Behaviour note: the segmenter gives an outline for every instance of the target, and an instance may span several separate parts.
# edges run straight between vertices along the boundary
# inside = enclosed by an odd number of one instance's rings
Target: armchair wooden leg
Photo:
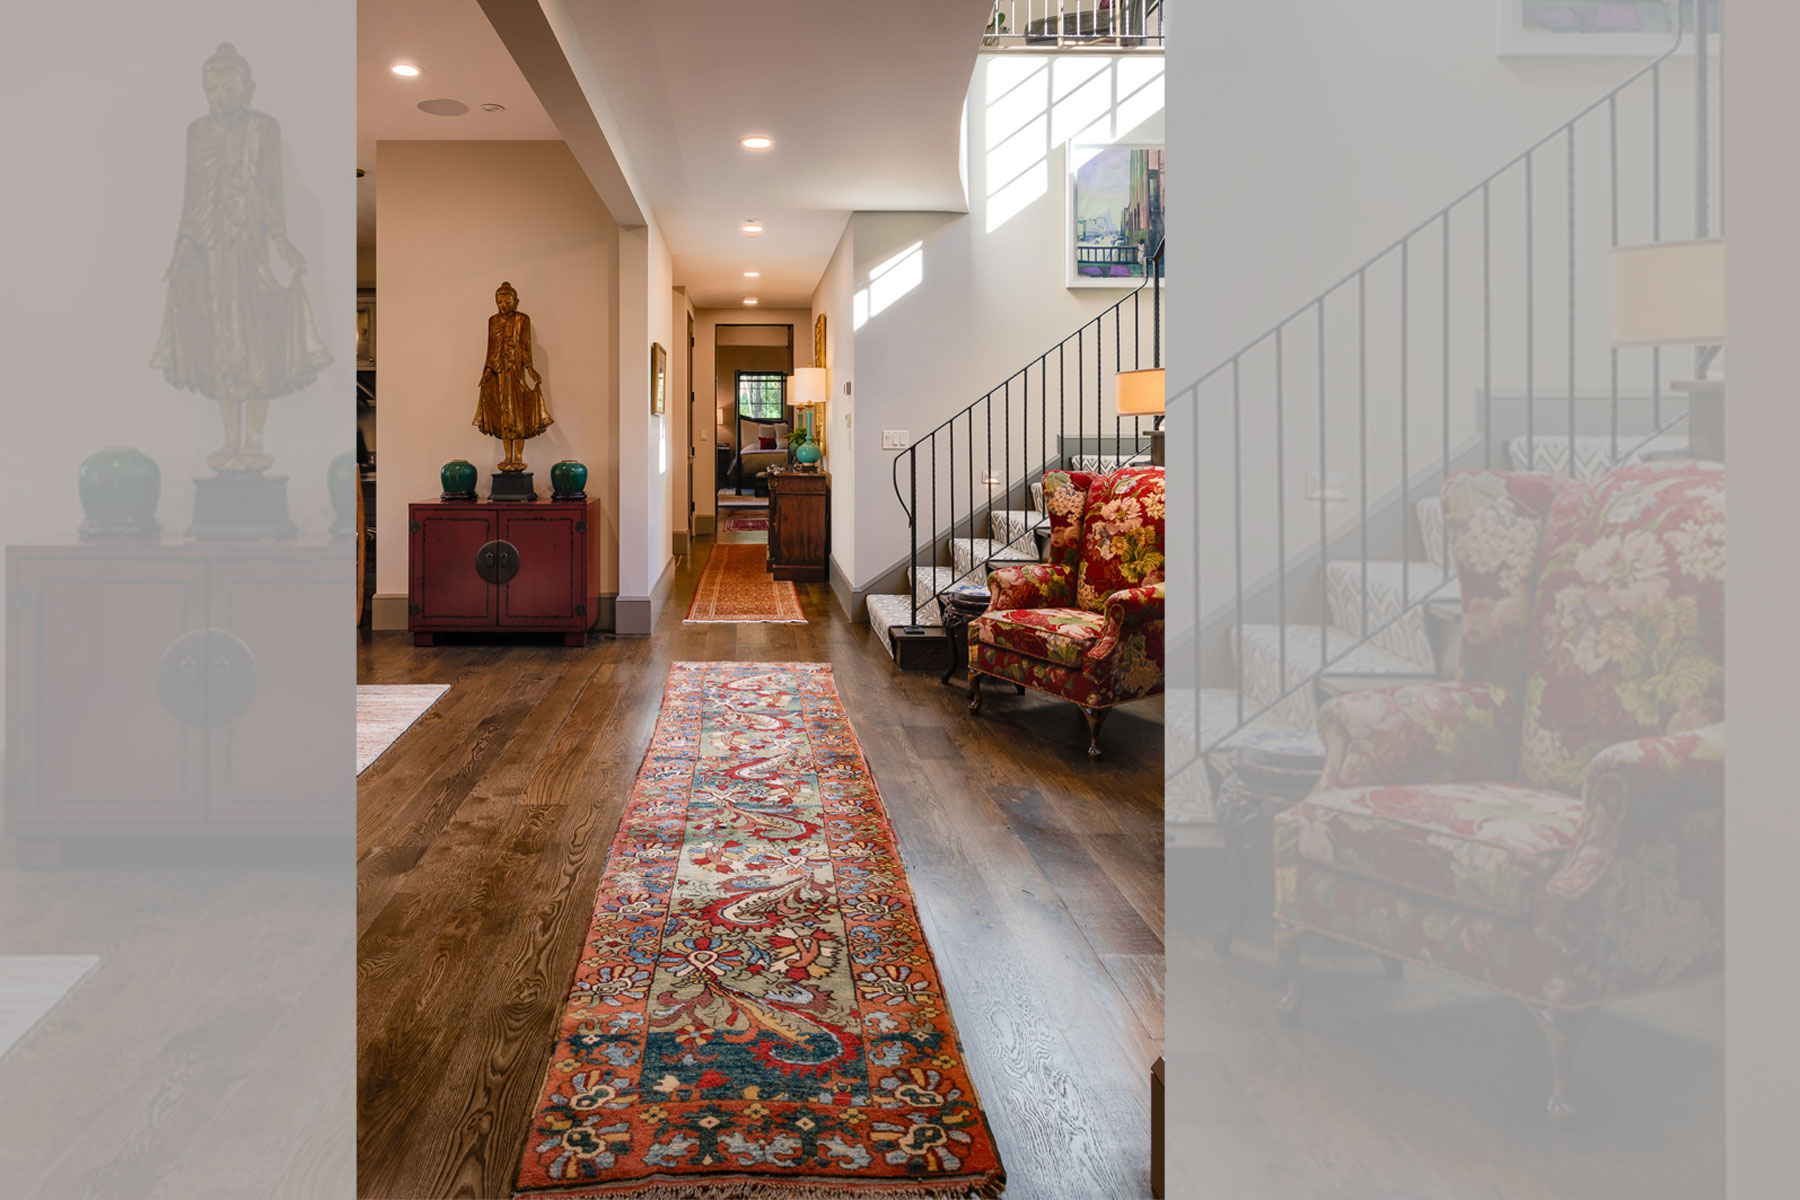
[[[1558,1010],[1536,1005],[1526,1005],[1542,1031],[1550,1054],[1552,1071],[1552,1090],[1547,1106],[1547,1115],[1558,1120],[1574,1114],[1575,1109],[1566,1096],[1566,1076],[1577,1045],[1592,1023],[1597,1009]]]
[[[1096,708],[1081,706],[1081,710],[1086,718],[1090,733],[1090,745],[1087,752],[1090,758],[1097,760],[1103,756],[1098,741],[1099,733],[1110,712],[1110,708]]]
[[[982,705],[981,674],[971,670],[968,677],[968,694],[969,698],[968,711],[972,714],[980,714]]]
[[[1291,1024],[1297,1020],[1304,998],[1304,987],[1301,966],[1301,951],[1307,930],[1278,919],[1275,932],[1275,944],[1279,960],[1278,977],[1285,991],[1274,1007],[1278,1018],[1283,1024]]]

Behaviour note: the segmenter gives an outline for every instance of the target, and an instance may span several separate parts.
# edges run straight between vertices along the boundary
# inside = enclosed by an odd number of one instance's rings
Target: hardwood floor
[[[1544,1115],[1551,1070],[1541,1036],[1522,1003],[1415,965],[1395,981],[1372,952],[1315,938],[1307,944],[1307,1004],[1292,1028],[1275,1020],[1275,958],[1266,917],[1226,956],[1215,955],[1207,938],[1226,905],[1216,855],[1172,850],[1168,862],[1170,912],[1168,990],[1170,1011],[1181,1014],[1168,1039],[1171,1180],[1200,1180],[1170,1196],[1327,1200],[1701,1200],[1724,1195],[1724,987],[1717,980],[1604,1007],[1574,1060],[1569,1083],[1577,1114],[1558,1123]]]
[[[1084,720],[1075,706],[995,689],[979,719],[966,714],[961,681],[898,672],[864,626],[846,623],[824,585],[799,585],[808,625],[684,625],[681,620],[712,539],[700,539],[682,565],[672,598],[650,639],[596,639],[587,647],[483,643],[415,649],[405,633],[363,635],[359,683],[443,682],[452,690],[361,777],[358,814],[358,1194],[371,1198],[507,1197],[527,1133],[530,1110],[613,832],[653,726],[671,661],[828,661],[887,804],[974,1075],[1009,1174],[1008,1197],[1110,1200],[1148,1196],[1148,1069],[1162,1047],[1162,702],[1123,707],[1106,726],[1107,761],[1087,761]]]

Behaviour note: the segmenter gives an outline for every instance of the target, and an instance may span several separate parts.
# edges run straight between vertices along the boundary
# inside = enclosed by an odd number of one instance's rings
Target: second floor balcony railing
[[[1099,49],[1108,50],[1131,49],[1162,51],[1164,44],[1164,0],[997,0],[982,42],[985,50]]]

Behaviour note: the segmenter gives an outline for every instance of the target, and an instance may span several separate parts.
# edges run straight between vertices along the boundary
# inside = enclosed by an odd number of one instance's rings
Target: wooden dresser
[[[598,616],[598,499],[582,501],[442,501],[413,503],[409,507],[409,625],[417,645],[431,645],[441,632],[559,632],[567,645],[581,646]]]
[[[779,580],[821,582],[827,581],[830,546],[830,475],[825,472],[786,471],[769,475],[768,565],[772,576]]]

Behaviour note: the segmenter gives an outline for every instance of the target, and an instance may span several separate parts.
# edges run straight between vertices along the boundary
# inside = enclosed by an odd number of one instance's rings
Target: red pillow
[[[773,436],[763,436],[758,438],[758,448],[762,450],[772,450],[776,448],[776,438]]]

